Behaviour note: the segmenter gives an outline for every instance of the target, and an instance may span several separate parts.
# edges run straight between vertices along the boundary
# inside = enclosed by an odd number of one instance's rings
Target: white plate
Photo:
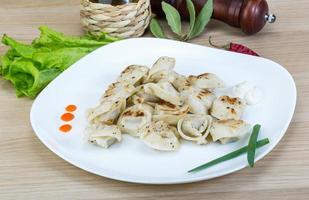
[[[127,66],[131,64],[139,64],[151,66],[157,58],[163,55],[176,58],[176,71],[182,74],[198,74],[206,72],[216,73],[230,86],[243,81],[249,81],[257,85],[263,90],[264,96],[262,102],[255,106],[248,107],[243,118],[251,124],[260,123],[262,127],[259,137],[261,139],[266,137],[270,138],[270,144],[258,150],[256,160],[260,159],[272,150],[287,130],[294,111],[296,100],[296,88],[292,77],[281,65],[266,59],[219,50],[191,44],[168,40],[148,38],[139,38],[120,41],[103,47],[93,52],[79,61],[59,76],[42,91],[33,104],[31,112],[31,123],[35,132],[40,139],[51,151],[72,164],[89,172],[113,179],[137,183],[160,184],[185,183],[209,179],[234,172],[247,166],[246,154],[234,159],[197,173],[188,174],[188,170],[247,144],[248,138],[227,145],[213,144],[200,146],[185,142],[177,152],[159,152],[149,148],[137,139],[128,136],[124,137],[122,142],[113,145],[108,149],[102,149],[84,141],[83,132],[86,125],[85,110],[96,105],[107,86],[114,81],[120,72]],[[60,115],[64,112],[64,107],[69,104],[76,104],[79,109],[75,112],[76,118],[72,121],[73,129],[69,134],[63,134],[58,131],[58,127],[63,123],[60,119]]]

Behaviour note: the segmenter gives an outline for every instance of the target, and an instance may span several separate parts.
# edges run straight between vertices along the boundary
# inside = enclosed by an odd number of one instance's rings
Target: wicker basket
[[[122,5],[116,6],[108,5],[110,4],[93,3],[88,0],[81,0],[81,21],[83,26],[85,30],[93,33],[104,32],[109,34],[112,36],[116,36],[124,38],[134,37],[138,37],[142,35],[149,24],[151,13],[150,0],[139,0],[138,3],[130,3]]]

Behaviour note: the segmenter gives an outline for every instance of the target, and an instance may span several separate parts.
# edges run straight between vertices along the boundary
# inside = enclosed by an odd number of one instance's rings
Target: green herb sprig
[[[181,18],[179,12],[172,6],[166,2],[162,1],[162,10],[164,11],[168,25],[169,25],[172,31],[176,35],[173,39],[181,40],[186,41],[193,38],[199,36],[203,32],[211,17],[213,12],[213,0],[208,0],[206,4],[205,4],[197,17],[196,16],[196,12],[193,4],[191,0],[186,0],[187,8],[189,13],[190,19],[190,23],[189,30],[183,34],[182,29]],[[150,29],[152,33],[155,37],[162,38],[167,38],[159,22],[153,17],[150,24]]]
[[[225,155],[219,158],[213,160],[205,164],[199,166],[188,171],[189,173],[194,172],[200,171],[202,170],[210,167],[225,161],[230,160],[241,155],[242,154],[246,153],[248,150],[248,146],[246,146],[239,149]],[[257,142],[256,143],[256,147],[259,148],[269,143],[269,139],[267,138],[260,140]]]
[[[256,148],[256,143],[261,126],[262,125],[256,124],[253,128],[253,130],[249,140],[247,156],[247,159],[250,166],[253,167],[254,165],[255,154]]]
[[[257,141],[257,139],[261,126],[262,125],[256,124],[253,128],[253,130],[250,136],[249,143],[248,145],[218,158],[199,166],[188,171],[189,173],[194,172],[200,171],[210,167],[228,160],[230,160],[241,155],[245,153],[247,153],[247,159],[250,166],[253,167],[254,163],[255,156],[255,152],[256,148],[259,148],[269,143],[269,139],[267,138]]]

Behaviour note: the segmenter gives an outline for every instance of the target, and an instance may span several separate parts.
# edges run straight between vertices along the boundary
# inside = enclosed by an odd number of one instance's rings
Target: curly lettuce
[[[39,27],[40,32],[40,36],[36,39],[30,45],[21,43],[6,35],[2,36],[2,43],[10,47],[6,54],[0,57],[0,73],[3,78],[11,82],[16,90],[16,94],[18,97],[27,96],[34,99],[44,87],[66,69],[81,58],[101,46],[102,46],[121,39],[113,37],[103,33],[97,35],[87,34],[81,37],[66,36],[62,33],[53,30],[45,26]]]

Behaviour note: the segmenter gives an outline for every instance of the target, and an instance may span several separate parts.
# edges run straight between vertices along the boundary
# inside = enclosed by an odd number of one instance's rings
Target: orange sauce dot
[[[77,108],[77,106],[73,105],[69,105],[65,108],[66,110],[66,111],[70,112],[74,112]]]
[[[61,117],[62,120],[65,121],[69,121],[73,120],[75,116],[73,114],[69,113],[64,113]]]
[[[61,126],[60,125],[59,130],[65,133],[69,132],[72,128],[72,126],[68,124],[65,124]]]

